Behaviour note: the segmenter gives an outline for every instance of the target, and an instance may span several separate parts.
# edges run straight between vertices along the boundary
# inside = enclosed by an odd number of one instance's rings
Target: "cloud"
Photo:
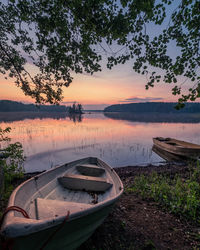
[[[127,103],[132,102],[136,103],[141,102],[150,102],[159,101],[163,101],[164,99],[165,98],[157,97],[129,97],[131,98],[127,98],[124,100],[118,102]]]

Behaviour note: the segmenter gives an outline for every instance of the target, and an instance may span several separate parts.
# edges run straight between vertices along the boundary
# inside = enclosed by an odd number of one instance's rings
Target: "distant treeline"
[[[0,112],[19,112],[23,111],[27,112],[31,111],[32,112],[65,112],[67,111],[67,107],[63,105],[57,106],[59,105],[43,105],[37,106],[33,104],[24,104],[20,102],[5,100],[0,100]]]
[[[175,109],[176,103],[153,102],[147,102],[145,103],[138,103],[122,104],[118,104],[109,106],[104,109],[104,112],[121,112],[146,113],[151,113],[149,112],[157,113],[155,112],[164,113],[200,113],[200,103],[186,103],[184,108],[183,108],[179,110]]]

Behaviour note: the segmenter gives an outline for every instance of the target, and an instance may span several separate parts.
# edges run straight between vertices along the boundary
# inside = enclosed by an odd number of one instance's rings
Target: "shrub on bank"
[[[0,206],[2,211],[2,206],[4,206],[8,199],[13,189],[12,181],[16,178],[20,178],[23,177],[24,172],[23,165],[24,159],[25,161],[24,152],[22,146],[22,144],[18,142],[13,143],[9,143],[11,142],[11,139],[6,135],[10,133],[11,128],[7,127],[9,128],[4,129],[0,128],[0,164],[1,172],[0,179],[1,177],[0,184],[1,184],[0,189]]]
[[[196,166],[192,166],[188,178],[183,178],[179,175],[176,175],[172,178],[169,177],[163,174],[159,174],[155,172],[149,175],[141,175],[135,177],[133,185],[126,189],[129,192],[133,192],[139,195],[143,198],[150,198],[154,200],[174,213],[179,214],[183,216],[196,222],[200,222],[200,167],[198,162]]]

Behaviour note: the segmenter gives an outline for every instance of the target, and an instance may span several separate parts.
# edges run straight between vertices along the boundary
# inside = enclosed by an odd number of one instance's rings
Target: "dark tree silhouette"
[[[83,114],[83,108],[81,104],[79,102],[78,104],[74,103],[73,104],[73,105],[68,108],[68,112],[71,114]]]

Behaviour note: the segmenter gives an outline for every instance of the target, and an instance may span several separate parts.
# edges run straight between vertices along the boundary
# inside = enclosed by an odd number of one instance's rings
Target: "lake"
[[[111,114],[95,113],[94,112],[85,114],[81,117],[66,117],[66,115],[60,115],[53,116],[49,115],[42,118],[42,115],[38,117],[35,114],[34,117],[28,116],[28,118],[15,114],[15,119],[8,119],[12,115],[4,113],[4,117],[8,118],[0,121],[0,128],[12,127],[10,135],[12,142],[18,141],[22,143],[27,159],[24,165],[26,172],[40,171],[48,169],[57,165],[75,160],[81,158],[89,156],[96,156],[109,164],[113,167],[118,167],[138,165],[155,164],[165,161],[152,151],[152,138],[157,136],[170,137],[188,141],[195,143],[200,144],[200,119],[192,116],[188,121],[188,115],[181,118],[176,116],[172,117],[168,115],[160,116],[155,114],[155,122],[152,118],[152,114],[136,117],[126,116],[123,114],[122,118],[119,114]]]

